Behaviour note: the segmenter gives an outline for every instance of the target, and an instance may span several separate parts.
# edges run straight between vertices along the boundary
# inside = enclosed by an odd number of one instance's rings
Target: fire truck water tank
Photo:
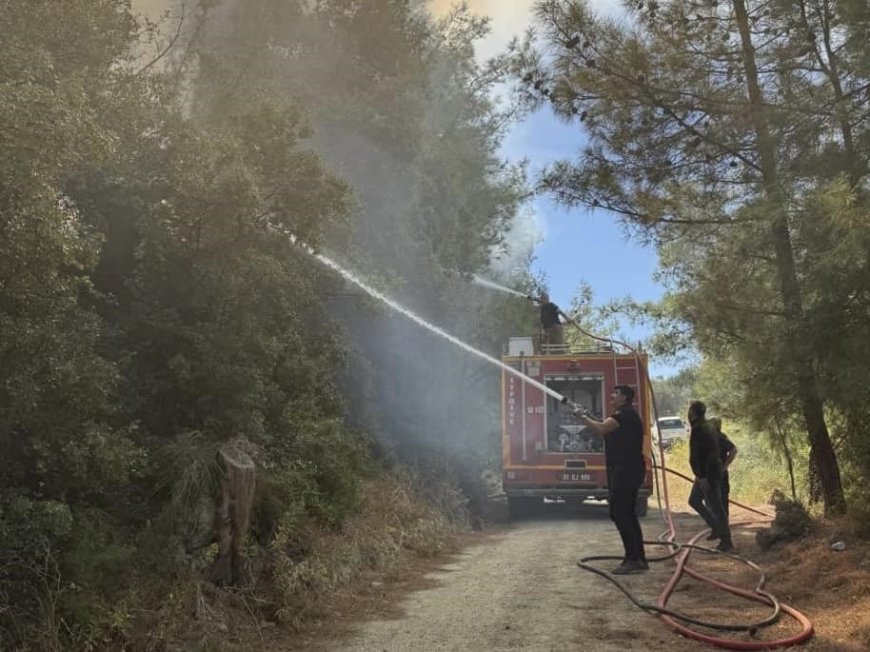
[[[512,357],[525,356],[530,356],[534,355],[533,344],[533,339],[530,337],[511,337],[509,340],[508,351],[508,355]]]

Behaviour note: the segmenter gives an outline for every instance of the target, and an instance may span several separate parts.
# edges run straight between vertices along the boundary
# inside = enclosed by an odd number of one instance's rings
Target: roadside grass
[[[381,580],[395,579],[418,560],[457,550],[459,534],[468,529],[467,498],[447,481],[424,483],[411,472],[393,471],[370,476],[360,482],[358,510],[339,525],[314,516],[286,520],[277,530],[267,546],[250,537],[245,552],[249,561],[250,583],[240,587],[217,587],[203,576],[218,549],[214,543],[200,552],[196,565],[174,564],[169,588],[161,577],[146,575],[139,578],[127,599],[119,603],[112,630],[98,632],[94,646],[82,645],[80,649],[191,650],[213,650],[217,652],[257,649],[285,649],[282,644],[269,648],[267,644],[301,632],[332,612],[336,600],[353,600],[353,596],[366,590],[374,575]],[[165,556],[173,551],[163,548],[164,562],[171,563]],[[6,649],[0,636],[0,649]]]
[[[407,557],[430,557],[455,549],[455,535],[467,527],[467,519],[456,520],[450,515],[464,512],[464,498],[458,493],[447,493],[463,504],[434,506],[422,498],[418,489],[409,477],[393,475],[367,480],[362,487],[360,511],[338,531],[329,531],[311,524],[302,535],[308,552],[300,559],[293,551],[299,544],[280,531],[271,546],[274,562],[273,578],[277,592],[277,614],[279,621],[298,627],[306,620],[322,614],[334,592],[350,587],[368,572],[378,572],[389,578]]]
[[[787,465],[782,455],[771,450],[767,440],[760,434],[752,432],[737,422],[725,422],[722,429],[738,448],[738,454],[729,469],[731,492],[731,499],[749,505],[763,504],[768,502],[775,489],[790,497],[792,492]],[[689,462],[688,440],[676,442],[665,454],[665,466],[693,478]],[[672,474],[667,474],[668,492],[672,506],[686,506],[691,488],[690,483]],[[802,467],[795,470],[798,499],[803,499],[802,491],[805,484],[805,471]],[[657,500],[654,493],[652,500]]]

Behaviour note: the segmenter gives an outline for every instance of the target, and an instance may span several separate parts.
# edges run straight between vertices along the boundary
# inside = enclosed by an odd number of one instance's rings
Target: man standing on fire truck
[[[559,345],[563,344],[563,327],[560,317],[560,310],[556,304],[550,301],[548,293],[543,292],[538,302],[540,306],[540,321],[543,332],[542,344]]]
[[[605,457],[607,469],[610,514],[621,536],[625,553],[622,563],[611,572],[617,575],[642,572],[648,570],[643,541],[642,531],[636,510],[638,492],[647,474],[643,454],[643,426],[640,417],[633,407],[634,390],[629,385],[616,385],[611,395],[613,413],[602,422],[583,414],[579,415],[580,421],[597,435],[605,439]]]

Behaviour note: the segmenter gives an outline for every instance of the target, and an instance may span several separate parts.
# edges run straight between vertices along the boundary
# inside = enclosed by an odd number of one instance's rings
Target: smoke
[[[476,53],[479,59],[487,59],[501,52],[513,36],[523,33],[529,27],[532,17],[533,0],[512,0],[508,2],[501,0],[472,0],[467,3],[471,11],[476,14],[489,17],[492,30],[490,35],[476,45]],[[433,0],[430,6],[430,11],[436,16],[442,16],[457,4],[456,0]]]
[[[501,245],[494,251],[490,261],[489,268],[493,277],[506,281],[513,279],[519,274],[523,274],[527,271],[536,246],[546,238],[545,222],[533,206],[526,206],[513,219]]]
[[[536,246],[546,238],[546,222],[534,207],[526,207],[513,218],[502,245],[494,250],[490,262],[490,275],[505,281],[527,270]],[[481,61],[503,52],[512,38],[525,32],[533,23],[534,6],[538,0],[467,0],[466,4],[473,13],[489,17],[491,33],[475,45],[476,57]],[[624,14],[621,0],[588,0],[592,8],[603,14],[617,17]],[[443,16],[458,4],[456,0],[432,0],[427,6],[435,16]]]
[[[134,12],[143,14],[150,19],[154,20],[160,17],[163,13],[180,4],[181,0],[132,0],[132,8]]]
[[[492,274],[502,280],[525,273],[535,244],[541,237],[540,219],[532,208],[518,211],[511,199],[523,190],[511,184],[521,173],[495,178],[497,154],[484,126],[486,116],[473,117],[482,105],[469,101],[465,86],[472,67],[438,51],[407,64],[401,58],[416,51],[392,32],[391,14],[362,3],[359,11],[369,30],[353,25],[354,15],[335,22],[305,11],[303,2],[226,0],[213,12],[200,40],[205,50],[192,105],[199,119],[228,112],[262,93],[301,101],[315,136],[300,146],[313,148],[331,168],[354,188],[357,202],[352,235],[339,238],[327,233],[324,244],[340,265],[350,268],[426,321],[443,328],[471,346],[497,358],[512,331],[502,315],[523,315],[515,297],[474,285],[456,271],[490,273],[487,254],[494,253]],[[340,291],[324,297],[326,311],[333,321],[322,328],[338,327],[346,336],[349,362],[339,381],[349,406],[349,418],[410,455],[423,448],[460,453],[465,460],[495,452],[500,442],[499,371],[401,316],[373,306],[352,292]],[[488,228],[501,232],[503,240],[492,253],[477,245]],[[225,72],[232,65],[246,72],[228,85]],[[529,333],[535,321],[534,309],[528,307]]]

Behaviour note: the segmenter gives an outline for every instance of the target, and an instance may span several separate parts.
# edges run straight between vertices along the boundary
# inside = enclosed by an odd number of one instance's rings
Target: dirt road
[[[700,644],[677,637],[657,619],[637,609],[618,590],[602,578],[577,568],[576,561],[580,556],[621,553],[618,536],[603,504],[595,503],[582,506],[580,513],[550,515],[514,523],[454,556],[450,562],[427,574],[429,588],[407,594],[400,602],[395,617],[382,617],[356,624],[349,635],[321,649],[349,651],[404,652],[415,650],[469,651],[522,650],[569,650],[624,651],[668,648],[672,651],[697,650]],[[646,601],[653,602],[672,569],[671,564],[656,564],[647,574],[624,577],[625,584]],[[663,528],[653,510],[645,521],[647,538],[654,538]],[[603,569],[615,566],[617,562],[602,562]]]

